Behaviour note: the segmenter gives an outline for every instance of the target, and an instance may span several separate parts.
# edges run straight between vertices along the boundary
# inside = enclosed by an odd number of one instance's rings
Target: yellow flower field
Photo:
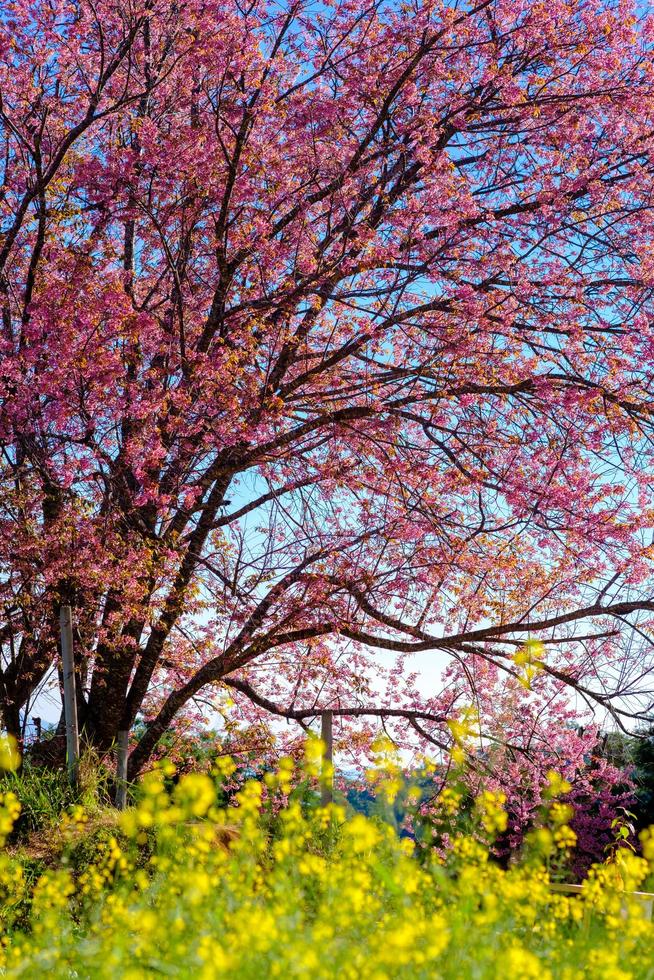
[[[334,806],[308,806],[293,798],[274,818],[262,804],[262,783],[249,781],[229,808],[218,807],[214,779],[197,773],[183,777],[171,791],[162,767],[144,778],[139,805],[124,811],[114,833],[100,844],[94,858],[82,870],[71,867],[65,846],[57,864],[34,878],[19,853],[3,853],[0,870],[3,901],[1,955],[2,975],[9,977],[141,978],[146,977],[231,978],[296,977],[329,978],[512,978],[624,980],[654,977],[654,928],[644,903],[630,894],[645,887],[654,863],[654,833],[644,834],[642,856],[620,849],[611,863],[594,869],[578,897],[551,892],[547,869],[548,855],[571,843],[565,836],[565,807],[553,801],[552,831],[542,826],[524,860],[504,870],[493,861],[478,834],[456,836],[449,855],[415,854],[412,840],[400,838],[388,824]],[[500,831],[504,823],[501,794],[486,793],[477,800],[476,819],[479,830]],[[81,806],[70,811],[59,832],[72,841],[84,831],[86,816]],[[1,831],[6,837],[19,810],[16,798],[5,792],[0,810]],[[287,783],[291,762],[267,782]],[[452,810],[452,796],[446,793],[445,806]]]

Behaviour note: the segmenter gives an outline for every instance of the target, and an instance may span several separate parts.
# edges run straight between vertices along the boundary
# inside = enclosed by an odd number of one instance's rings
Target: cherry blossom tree
[[[552,679],[543,678],[525,698],[521,683],[510,677],[504,679],[496,669],[483,662],[478,665],[485,682],[477,684],[478,708],[484,715],[483,731],[486,738],[471,749],[456,783],[472,802],[484,789],[504,793],[508,818],[507,829],[495,843],[497,854],[507,861],[520,849],[528,832],[537,824],[543,807],[552,795],[552,774],[559,798],[575,812],[569,823],[578,840],[569,858],[571,871],[580,879],[586,875],[591,864],[605,861],[618,837],[617,822],[628,824],[631,810],[636,808],[634,763],[625,757],[618,766],[607,757],[603,749],[606,739],[594,725],[578,726],[563,686]],[[632,827],[631,842],[637,843]],[[442,778],[434,784],[439,788]]]
[[[649,663],[654,592],[651,587],[654,210],[652,19],[624,0],[413,0],[405,2],[274,0],[6,0],[0,20],[0,447],[0,700],[6,729],[17,732],[26,700],[57,662],[57,614],[62,602],[75,607],[80,719],[88,739],[102,752],[140,716],[148,725],[131,753],[130,773],[137,774],[175,718],[231,688],[237,704],[305,720],[322,707],[397,720],[427,739],[448,739],[448,723],[475,694],[474,659],[530,685],[548,677],[622,722],[646,716],[651,705]],[[422,685],[412,676],[417,656],[438,665],[449,658],[460,667],[469,687]],[[529,663],[520,652],[529,637],[543,641]]]

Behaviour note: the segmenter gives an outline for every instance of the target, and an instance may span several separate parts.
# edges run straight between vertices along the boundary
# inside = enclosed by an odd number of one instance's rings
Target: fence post
[[[117,772],[116,807],[120,810],[125,810],[127,791],[128,739],[130,733],[126,730],[118,731],[117,738]]]
[[[67,764],[69,777],[71,784],[75,785],[78,779],[79,745],[74,657],[71,607],[67,604],[60,607],[60,628],[64,692],[64,713],[66,729]]]
[[[332,711],[323,711],[321,715],[321,738],[325,747],[323,761],[323,770],[321,786],[321,804],[324,806],[333,802],[333,745],[332,722]]]

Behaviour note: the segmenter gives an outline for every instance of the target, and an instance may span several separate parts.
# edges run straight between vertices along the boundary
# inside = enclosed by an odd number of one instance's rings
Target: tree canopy
[[[62,602],[74,606],[80,664],[79,713],[87,735],[102,751],[140,715],[148,724],[130,759],[133,775],[147,762],[159,737],[195,697],[227,682],[241,703],[301,718],[320,708],[371,710],[412,723],[423,737],[447,743],[462,706],[500,684],[539,688],[547,701],[568,689],[620,719],[647,717],[651,702],[654,333],[653,20],[623,0],[514,0],[381,2],[280,0],[7,0],[0,18],[0,633],[0,700],[6,728],[17,731],[20,710],[57,660],[57,615]],[[441,689],[424,690],[410,674],[414,654],[452,659]]]

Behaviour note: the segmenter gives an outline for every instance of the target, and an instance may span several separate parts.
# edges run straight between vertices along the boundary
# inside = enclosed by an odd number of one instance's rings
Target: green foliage
[[[110,775],[106,768],[100,764],[95,753],[88,749],[81,754],[78,773],[78,784],[71,787],[66,770],[54,769],[34,764],[26,754],[21,768],[14,771],[6,771],[0,775],[0,792],[12,791],[20,802],[21,812],[14,828],[13,840],[24,840],[34,833],[55,826],[66,811],[75,804],[82,805],[89,814],[110,802]]]
[[[1,792],[11,791],[16,795],[21,805],[21,814],[14,829],[16,837],[23,838],[33,832],[55,823],[68,806],[75,802],[75,792],[71,787],[65,772],[34,766],[27,759],[19,771],[4,773],[0,779]]]

